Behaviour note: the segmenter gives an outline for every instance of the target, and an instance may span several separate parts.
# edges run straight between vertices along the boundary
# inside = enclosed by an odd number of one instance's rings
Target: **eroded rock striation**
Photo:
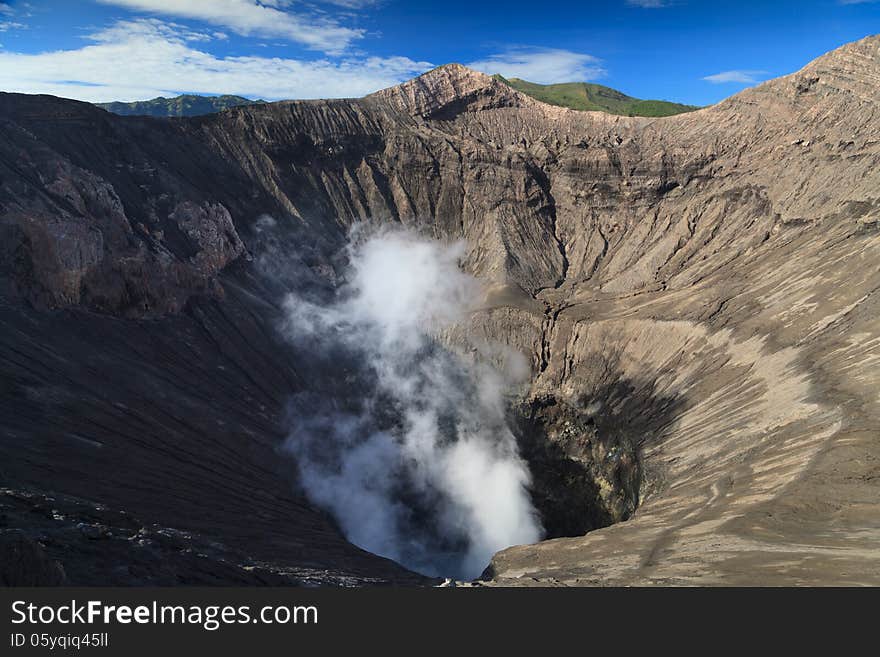
[[[792,75],[759,85],[708,109],[661,119],[619,117],[544,105],[487,76],[453,64],[362,99],[271,103],[182,120],[113,116],[88,104],[42,96],[0,94],[0,358],[4,390],[0,411],[3,532],[19,528],[32,557],[71,583],[277,582],[294,583],[421,582],[422,578],[346,544],[331,520],[298,498],[277,453],[286,399],[310,381],[276,331],[280,293],[264,275],[266,249],[295,255],[297,284],[332,285],[338,264],[333,257],[354,222],[404,224],[443,240],[467,240],[466,268],[491,284],[485,307],[443,337],[459,349],[489,340],[512,346],[531,358],[532,380],[516,416],[535,475],[535,497],[554,540],[501,551],[485,573],[491,584],[880,584],[880,395],[880,37],[870,37],[828,54]],[[95,541],[110,541],[104,566],[96,563]],[[565,498],[559,480],[582,494]]]

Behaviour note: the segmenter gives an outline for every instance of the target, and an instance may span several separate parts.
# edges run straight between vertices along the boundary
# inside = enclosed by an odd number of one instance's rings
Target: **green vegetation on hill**
[[[628,116],[658,117],[674,115],[699,109],[700,107],[658,100],[643,100],[629,96],[606,86],[589,83],[567,83],[544,85],[533,83],[516,78],[507,79],[496,74],[495,78],[536,99],[546,103],[582,111],[601,111],[612,114]]]
[[[654,117],[669,116],[700,109],[694,106],[658,100],[643,100],[629,96],[606,86],[589,83],[567,83],[543,85],[515,78],[508,79],[496,74],[494,77],[517,90],[543,102],[576,110],[601,111],[616,115]],[[159,97],[145,101],[98,103],[99,107],[116,114],[168,117],[198,116],[217,112],[228,108],[265,102],[232,95],[211,96],[181,95],[173,98]]]
[[[189,95],[182,95],[172,98],[159,97],[144,101],[99,103],[98,106],[112,113],[123,115],[135,115],[165,117],[195,116],[213,113],[232,107],[262,103],[266,102],[262,100],[255,101],[242,97],[233,95],[211,96]]]

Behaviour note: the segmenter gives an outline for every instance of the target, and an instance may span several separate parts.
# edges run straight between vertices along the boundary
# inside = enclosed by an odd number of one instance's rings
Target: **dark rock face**
[[[27,538],[23,533],[14,530],[0,533],[0,581],[0,586],[57,586],[66,584],[66,577],[63,567],[56,561],[49,559],[44,549],[36,542]]]
[[[61,308],[76,305],[112,314],[131,316],[155,316],[177,311],[193,293],[217,295],[216,274],[245,251],[225,205],[195,187],[211,179],[227,181],[226,187],[232,194],[239,190],[232,181],[242,178],[219,159],[190,141],[170,124],[137,120],[123,121],[89,105],[47,97],[3,95],[0,99],[4,139],[0,161],[0,230],[3,234],[3,289],[42,308]],[[163,141],[173,153],[153,153],[151,149],[161,150]]]
[[[617,380],[610,389],[592,388],[589,397],[560,400],[551,395],[538,396],[519,406],[515,411],[521,454],[529,464],[532,475],[532,497],[543,522],[547,538],[579,536],[630,518],[638,506],[642,487],[651,483],[644,477],[640,449],[676,413],[679,400],[655,398],[641,387],[624,380]]]
[[[467,240],[465,267],[491,284],[486,306],[445,337],[454,347],[491,339],[519,349],[533,361],[533,380],[525,402],[535,460],[543,459],[595,501],[584,515],[572,513],[554,489],[557,475],[535,479],[563,535],[622,521],[582,537],[505,550],[491,565],[501,583],[860,583],[877,580],[876,529],[878,390],[880,253],[878,39],[872,38],[839,49],[796,74],[758,86],[709,109],[658,120],[576,112],[541,104],[486,76],[452,65],[361,100],[286,102],[232,109],[216,115],[174,121],[114,116],[86,104],[47,97],[0,94],[0,369],[0,471],[10,496],[68,497],[76,511],[55,524],[14,521],[66,570],[70,583],[244,582],[254,569],[295,582],[419,582],[397,566],[347,545],[329,519],[309,507],[291,488],[288,464],[277,454],[286,399],[310,384],[276,332],[281,286],[333,284],[337,264],[333,258],[353,222],[400,223],[444,240]],[[184,558],[170,570],[96,571],[87,550],[65,561],[66,537],[82,523],[109,528],[118,564],[139,563],[135,526],[85,518],[96,506],[131,515],[149,533],[184,532],[147,560],[171,562],[193,545],[220,544],[197,568]],[[268,247],[298,259],[294,273],[265,254]],[[585,402],[598,405],[595,430],[580,413]],[[274,284],[260,273],[277,266]],[[568,436],[559,422],[583,428]]]

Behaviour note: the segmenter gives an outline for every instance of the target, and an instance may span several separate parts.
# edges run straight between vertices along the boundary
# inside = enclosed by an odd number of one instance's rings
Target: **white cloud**
[[[27,26],[23,23],[12,20],[0,20],[0,32],[5,32],[11,30],[25,29]],[[13,8],[9,4],[0,2],[0,17],[12,17],[15,12]]]
[[[302,44],[309,48],[329,53],[341,53],[354,41],[363,36],[363,30],[344,27],[334,20],[325,16],[305,16],[286,10],[288,3],[281,0],[265,0],[259,3],[254,0],[141,0],[97,0],[102,3],[123,7],[135,11],[203,21],[210,24],[224,27],[238,34],[246,36],[280,37]]]
[[[552,83],[595,80],[604,76],[606,72],[602,67],[600,60],[590,55],[559,49],[522,48],[509,50],[503,53],[494,54],[484,59],[466,64],[471,68],[490,74],[499,74],[508,78],[519,78],[533,82],[548,84]]]
[[[110,44],[132,40],[148,39],[152,38],[180,43],[196,41],[201,42],[207,42],[212,40],[212,35],[206,32],[195,30],[177,23],[162,21],[158,19],[140,19],[131,21],[120,21],[95,33],[90,34],[86,38],[97,43]]]
[[[760,77],[767,75],[767,71],[757,70],[732,70],[722,72],[702,78],[704,80],[716,84],[730,83],[755,84],[761,81]]]
[[[669,6],[667,0],[627,0],[627,4],[640,7],[647,8],[660,8]]]
[[[194,47],[212,36],[153,19],[120,22],[88,38],[95,42],[80,49],[31,54],[0,52],[0,89],[11,92],[50,94],[93,102],[144,99],[187,92],[214,94],[226,93],[266,99],[347,97],[358,96],[398,83],[431,68],[432,64],[401,57],[331,60],[303,60],[252,56],[219,57]]]

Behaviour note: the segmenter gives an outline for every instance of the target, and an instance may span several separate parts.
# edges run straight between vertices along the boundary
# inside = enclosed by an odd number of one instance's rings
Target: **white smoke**
[[[331,303],[317,304],[292,294],[286,301],[287,331],[294,343],[321,361],[312,374],[316,389],[293,400],[287,448],[295,455],[301,484],[312,501],[332,513],[351,542],[426,574],[471,578],[478,576],[494,552],[507,546],[538,541],[542,532],[527,491],[530,477],[506,420],[505,394],[512,382],[486,363],[468,362],[437,343],[433,336],[477,307],[482,292],[478,281],[459,269],[463,245],[444,246],[403,231],[385,231],[354,242],[349,251],[350,267],[346,283]]]

